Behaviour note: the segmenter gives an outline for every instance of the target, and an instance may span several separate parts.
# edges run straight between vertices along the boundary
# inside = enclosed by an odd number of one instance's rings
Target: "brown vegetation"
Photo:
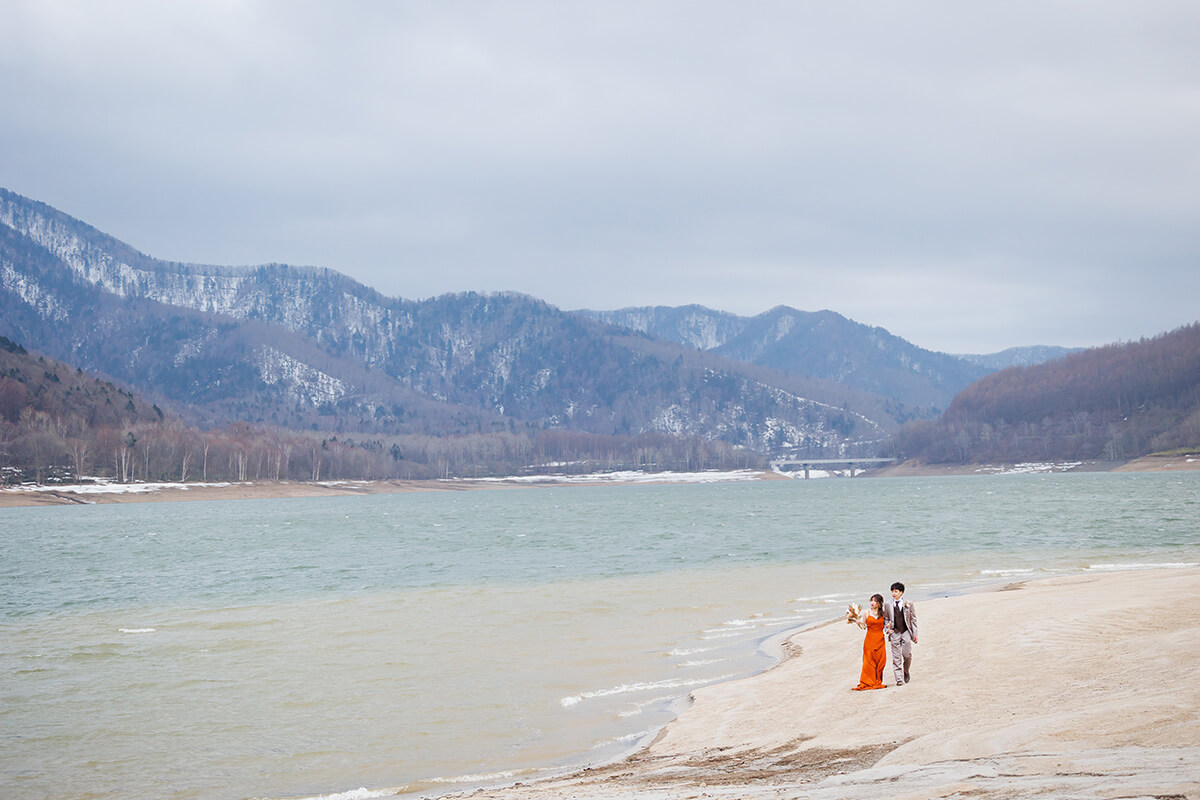
[[[1154,452],[1200,445],[1200,326],[1199,322],[1150,339],[1087,350],[1031,367],[1012,367],[983,378],[959,394],[939,422],[912,422],[903,428],[896,442],[899,454],[931,463],[1006,462],[1046,459],[1119,461]]]
[[[672,437],[664,435],[606,436],[558,430],[535,433],[499,433],[452,436],[406,435],[345,435],[266,428],[239,423],[211,430],[197,429],[131,392],[45,357],[30,354],[20,345],[0,336],[0,483],[74,481],[90,475],[123,481],[194,481],[301,480],[469,477],[514,473],[533,467],[545,472],[582,472],[600,469],[637,468],[649,470],[762,467],[761,457],[749,451],[698,437]]]

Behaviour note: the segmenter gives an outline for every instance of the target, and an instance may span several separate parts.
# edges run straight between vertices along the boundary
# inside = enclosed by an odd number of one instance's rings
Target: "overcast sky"
[[[830,309],[938,351],[982,353],[1027,344],[1096,345],[1151,336],[1200,319],[1200,6],[1196,2],[842,2],[563,2],[137,2],[0,0],[0,185],[52,205],[157,258],[234,265],[280,262],[331,267],[392,296],[417,299],[454,291],[520,290],[567,309],[698,303],[749,316],[783,303],[804,310]]]

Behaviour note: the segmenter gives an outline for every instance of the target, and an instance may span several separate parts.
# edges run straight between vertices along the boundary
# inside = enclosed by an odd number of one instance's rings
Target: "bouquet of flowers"
[[[862,608],[860,604],[856,603],[849,603],[846,615],[846,620],[847,624],[854,624],[858,622],[862,615]]]

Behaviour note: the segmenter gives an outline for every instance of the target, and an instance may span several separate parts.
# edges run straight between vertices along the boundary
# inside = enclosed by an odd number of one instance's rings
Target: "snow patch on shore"
[[[470,480],[474,482],[511,483],[552,483],[575,484],[602,483],[709,483],[757,480],[762,473],[757,470],[708,471],[698,472],[645,472],[628,470],[622,471],[573,475],[543,475],[490,477],[467,479],[455,478],[450,481]]]
[[[108,494],[130,494],[149,493],[167,489],[178,489],[185,490],[193,488],[216,487],[225,487],[234,485],[228,482],[210,483],[173,483],[169,482],[149,483],[120,483],[102,481],[92,484],[37,485],[33,483],[0,488],[0,491],[13,493],[26,492],[55,492],[85,495]]]
[[[1011,465],[985,466],[980,467],[975,471],[985,474],[1042,474],[1046,473],[1071,471],[1083,465],[1082,461],[1072,462],[1030,462]]]

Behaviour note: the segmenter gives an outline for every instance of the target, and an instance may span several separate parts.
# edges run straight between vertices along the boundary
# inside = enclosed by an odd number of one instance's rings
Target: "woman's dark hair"
[[[899,582],[896,582],[891,585],[890,590],[899,590],[902,594],[905,590],[905,587],[903,583]]]
[[[881,594],[876,593],[872,595],[870,599],[876,601],[878,608],[882,611],[884,607],[884,600]]]

